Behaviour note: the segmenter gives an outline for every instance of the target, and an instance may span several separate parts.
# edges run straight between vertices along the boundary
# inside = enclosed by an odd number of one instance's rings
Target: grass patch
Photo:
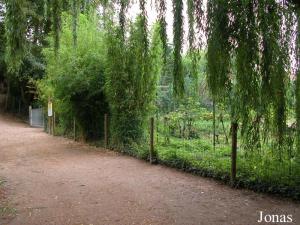
[[[3,220],[5,220],[13,218],[16,214],[16,209],[13,207],[11,205],[7,200],[5,194],[4,188],[4,184],[6,181],[2,179],[0,179],[0,221]]]
[[[238,149],[237,166],[237,178],[235,186],[238,187],[248,188],[256,191],[277,194],[295,199],[300,201],[300,170],[299,166],[295,161],[287,159],[278,160],[277,156],[273,154],[272,150],[265,147],[260,153],[246,151],[241,148]],[[158,158],[160,163],[186,171],[221,180],[226,183],[230,182],[231,159],[231,150],[230,145],[218,145],[213,149],[210,139],[184,139],[173,137],[169,137],[169,143],[166,143],[164,138],[158,138],[158,143],[156,147]]]

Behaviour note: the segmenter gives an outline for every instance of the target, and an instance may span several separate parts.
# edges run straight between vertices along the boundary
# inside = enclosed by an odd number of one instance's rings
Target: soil
[[[54,137],[44,133],[42,129],[32,128],[26,124],[12,117],[5,115],[0,115],[0,177],[5,180],[5,193],[11,207],[15,208],[16,212],[13,218],[0,218],[0,225],[91,225],[164,224],[168,225],[175,224],[181,225],[212,224],[220,225],[229,224],[239,225],[262,224],[257,222],[260,210],[267,214],[292,215],[293,223],[288,224],[300,224],[300,204],[290,200],[253,192],[248,190],[236,190],[208,178],[204,178],[159,165],[152,165],[146,162],[60,137]]]

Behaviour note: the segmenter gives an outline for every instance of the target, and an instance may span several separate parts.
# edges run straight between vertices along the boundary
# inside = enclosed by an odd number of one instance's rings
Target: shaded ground
[[[5,192],[11,204],[17,210],[14,219],[0,219],[0,225],[90,225],[111,224],[115,225],[138,224],[177,224],[181,225],[212,224],[233,224],[237,225],[258,224],[259,210],[269,214],[292,214],[294,224],[300,224],[300,204],[245,190],[235,190],[209,179],[203,178],[161,166],[153,166],[143,161],[109,152],[59,137],[53,137],[36,128],[30,128],[25,124],[10,117],[0,115],[0,176],[6,180]]]

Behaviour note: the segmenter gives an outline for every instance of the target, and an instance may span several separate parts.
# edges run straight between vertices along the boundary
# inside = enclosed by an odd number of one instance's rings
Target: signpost
[[[50,99],[48,102],[48,117],[52,117],[53,115],[52,105],[52,101]]]
[[[52,131],[53,134],[53,129],[52,125],[53,126],[51,119],[53,115],[53,111],[52,102],[49,98],[48,103],[48,125],[49,133],[50,135]],[[52,127],[52,130],[51,128]]]

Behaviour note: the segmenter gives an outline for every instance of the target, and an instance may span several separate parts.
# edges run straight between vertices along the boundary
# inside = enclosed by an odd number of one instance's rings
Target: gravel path
[[[5,192],[11,204],[17,210],[14,218],[9,220],[0,219],[0,225],[97,225],[108,224],[117,225],[138,224],[192,225],[201,224],[207,225],[214,224],[219,225],[232,224],[236,225],[265,224],[256,222],[259,218],[259,210],[265,214],[279,214],[292,215],[293,223],[288,224],[300,224],[300,204],[288,200],[276,198],[246,190],[234,190],[213,180],[192,175],[158,165],[154,166],[139,160],[79,143],[60,137],[53,137],[36,128],[31,128],[27,125],[9,116],[0,115],[0,176],[6,180]]]

